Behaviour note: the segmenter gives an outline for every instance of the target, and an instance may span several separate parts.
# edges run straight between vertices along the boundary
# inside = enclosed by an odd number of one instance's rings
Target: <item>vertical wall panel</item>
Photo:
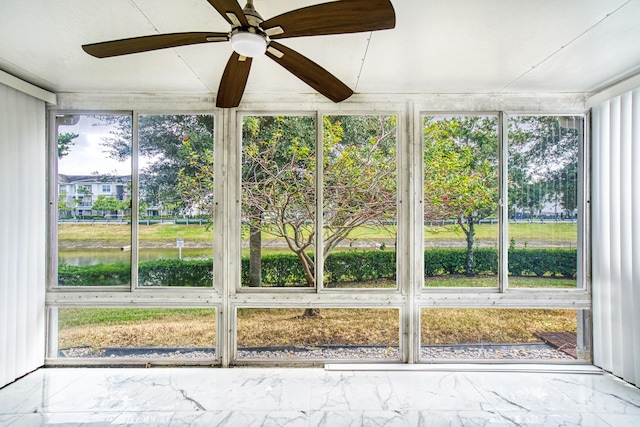
[[[0,84],[0,179],[3,184],[0,188],[0,198],[3,202],[0,214],[0,387],[44,364],[44,320],[45,264],[45,108],[44,102]]]
[[[594,363],[636,385],[640,384],[640,328],[640,266],[640,181],[640,89],[604,102],[593,109],[592,156],[592,271],[594,342]]]
[[[620,210],[620,239],[619,254],[620,276],[620,301],[621,309],[618,313],[632,313],[633,307],[630,298],[624,296],[629,296],[633,294],[632,285],[632,252],[631,229],[633,225],[633,219],[631,213],[631,202],[633,198],[633,191],[631,185],[631,172],[632,168],[631,157],[631,139],[632,119],[631,102],[632,96],[630,92],[620,97],[620,125],[619,130],[620,152],[620,182],[620,198],[619,202]],[[633,336],[633,326],[631,320],[620,318],[621,329],[617,335],[621,351],[614,353],[619,355],[619,359],[616,363],[621,365],[621,376],[627,378],[633,375],[633,341],[625,340],[624,336]]]
[[[599,159],[601,158],[601,144],[592,143],[591,151],[592,160],[591,165],[591,178],[590,182],[591,188],[591,232],[592,236],[600,236],[602,233],[601,205],[600,196],[602,193],[602,185],[601,180],[593,178],[602,176]],[[597,118],[602,116],[603,105],[599,105],[593,108],[591,116],[592,120],[591,133],[591,137],[592,141],[601,141],[601,123]],[[592,246],[591,251],[592,258],[591,263],[591,273],[592,277],[602,277],[602,267],[601,258],[597,256],[598,249]],[[601,342],[602,332],[603,327],[601,317],[595,318],[592,315],[592,338],[594,342]],[[600,286],[596,287],[592,287],[592,306],[601,306],[600,299],[601,297]],[[603,359],[602,346],[596,347],[592,345],[593,359],[601,361]]]
[[[613,307],[620,307],[621,302],[620,287],[621,274],[620,253],[621,231],[620,202],[620,161],[620,96],[610,100],[609,131],[609,199],[608,203],[609,215],[609,231],[610,239],[608,248],[609,256],[609,294],[611,307],[610,314],[611,326],[615,325],[619,327],[612,327],[608,332],[611,338],[611,349],[620,349],[622,345],[621,331],[622,321],[620,310],[613,309]],[[620,351],[610,351],[612,370],[620,369],[622,357]]]
[[[593,191],[592,198],[593,214],[592,255],[594,267],[592,284],[594,313],[594,324],[599,325],[594,330],[594,361],[598,360],[599,366],[611,372],[612,367],[611,354],[612,349],[611,340],[611,313],[610,290],[610,215],[609,204],[610,178],[609,159],[610,155],[609,134],[609,120],[610,104],[606,102],[599,106],[594,115],[593,120],[598,122],[598,133],[593,135],[594,140],[598,141],[594,148],[594,156],[592,160],[597,167],[593,170],[592,183],[597,183],[597,191]]]
[[[0,259],[3,264],[0,270],[0,384],[3,385],[10,381],[8,372],[13,370],[11,363],[8,346],[8,335],[13,326],[9,324],[9,316],[8,312],[10,305],[9,301],[11,297],[9,286],[9,269],[4,260],[8,260],[9,256],[9,240],[8,231],[6,226],[9,222],[9,210],[2,208],[0,211]],[[7,142],[4,135],[8,135],[10,122],[5,119],[11,99],[6,87],[0,84],[0,150],[2,150],[2,155],[0,155],[0,182],[6,183],[10,182],[7,175],[10,170],[10,159],[17,157],[13,151],[15,147]],[[11,190],[9,185],[2,185],[0,188],[2,198],[8,197]],[[6,203],[2,203],[3,208]]]
[[[640,217],[640,166],[640,123],[640,88],[632,92],[631,107],[631,150],[632,164],[631,183],[630,188],[634,195],[631,201],[631,215],[634,220],[632,224],[631,234],[631,261],[632,267],[631,294],[628,298],[632,305],[632,310],[630,314],[630,318],[632,329],[632,333],[635,338],[633,342],[633,352],[631,355],[634,361],[633,366],[633,376],[636,380],[629,380],[640,386],[640,343],[640,223],[637,222]]]

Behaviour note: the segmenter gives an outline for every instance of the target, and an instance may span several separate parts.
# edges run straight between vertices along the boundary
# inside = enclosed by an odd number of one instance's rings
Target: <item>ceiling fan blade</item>
[[[216,106],[222,108],[233,108],[238,106],[241,100],[248,78],[251,66],[252,58],[240,56],[237,52],[233,52],[226,66],[221,80],[216,99]]]
[[[338,79],[326,70],[314,62],[299,53],[280,44],[272,41],[267,49],[266,55],[292,73],[320,93],[335,102],[343,101],[353,94],[353,91]]]
[[[240,26],[248,27],[249,25],[243,10],[240,6],[236,0],[207,0],[228,23],[234,26]]]
[[[277,16],[263,22],[260,27],[273,39],[292,37],[337,34],[363,32],[395,28],[395,12],[390,0],[341,0],[302,8]]]
[[[83,45],[82,47],[85,52],[95,57],[102,58],[130,54],[194,44],[223,41],[227,41],[229,37],[227,33],[198,32],[189,32],[187,33],[178,33],[154,35],[124,39],[98,43]]]

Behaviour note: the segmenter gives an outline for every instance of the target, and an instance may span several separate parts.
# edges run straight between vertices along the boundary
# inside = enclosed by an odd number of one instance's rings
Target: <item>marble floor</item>
[[[518,372],[513,369],[485,371],[457,367],[427,371],[417,368],[382,366],[385,370],[354,368],[350,366],[318,368],[246,368],[226,369],[204,368],[58,368],[40,369],[0,390],[0,425],[7,426],[283,426],[640,426],[640,390],[606,373],[551,371]]]

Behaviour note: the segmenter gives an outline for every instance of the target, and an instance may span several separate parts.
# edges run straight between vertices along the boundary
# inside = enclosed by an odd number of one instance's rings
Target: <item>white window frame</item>
[[[586,209],[588,186],[583,183],[579,243],[584,248],[579,263],[584,288],[567,290],[498,289],[488,291],[424,290],[422,284],[423,271],[422,194],[422,116],[426,113],[466,115],[489,111],[500,114],[504,133],[504,115],[583,115],[586,110],[582,99],[568,95],[539,97],[484,96],[359,95],[347,103],[334,104],[315,97],[295,96],[275,102],[263,96],[248,96],[238,109],[214,109],[211,98],[203,97],[180,98],[167,95],[112,98],[104,95],[60,96],[60,110],[51,110],[50,120],[62,112],[96,114],[96,110],[87,110],[87,106],[105,106],[101,114],[132,110],[134,151],[137,152],[137,114],[213,114],[215,123],[215,186],[216,198],[214,250],[214,286],[210,289],[163,288],[157,289],[62,289],[51,286],[57,278],[55,263],[55,210],[56,180],[49,180],[49,266],[46,304],[49,310],[49,350],[47,364],[78,364],[84,361],[54,359],[56,327],[55,312],[58,307],[208,307],[217,309],[217,364],[224,366],[244,364],[283,364],[282,360],[240,361],[236,359],[236,310],[240,308],[307,307],[330,308],[370,308],[383,307],[399,309],[401,359],[403,363],[420,363],[420,309],[432,307],[470,308],[572,308],[586,313],[583,323],[587,326],[591,307],[591,295],[588,259],[588,213]],[[319,286],[309,291],[248,292],[240,288],[240,247],[241,135],[242,115],[258,115],[289,114],[316,115],[316,124],[325,115],[374,114],[396,114],[398,122],[397,146],[398,160],[398,233],[397,290],[327,289]],[[137,166],[134,162],[132,181],[132,200],[137,200]],[[49,175],[55,177],[55,167],[52,163],[54,144],[49,143]],[[589,340],[590,333],[584,325],[577,340]],[[110,359],[109,364],[128,365],[127,361]],[[581,176],[588,177],[588,170],[581,170]],[[588,159],[585,147],[581,160]],[[174,105],[170,112],[166,110],[166,105]],[[51,129],[48,140],[54,141]],[[316,138],[322,139],[321,128]],[[304,362],[290,361],[294,365]]]

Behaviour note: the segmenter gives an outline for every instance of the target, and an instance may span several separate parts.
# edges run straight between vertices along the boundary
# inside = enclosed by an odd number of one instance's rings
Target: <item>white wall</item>
[[[46,146],[45,129],[45,102],[0,83],[0,293],[0,387],[43,365],[45,341],[45,286],[46,188],[45,173]]]
[[[594,106],[592,116],[592,266],[594,364],[636,385],[640,384],[640,87],[600,102]]]

